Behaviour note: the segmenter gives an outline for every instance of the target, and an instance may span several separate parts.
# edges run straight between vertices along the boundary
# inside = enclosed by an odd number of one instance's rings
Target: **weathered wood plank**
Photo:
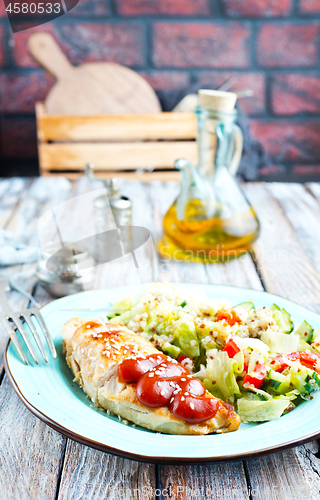
[[[58,474],[62,459],[65,439],[62,435],[53,430],[31,414],[18,398],[6,377],[1,385],[0,398],[0,487],[2,500],[54,500]]]
[[[44,110],[42,103],[37,103],[36,108],[38,124],[38,136],[40,141],[58,141],[62,140],[67,141],[108,141],[131,140],[188,139],[195,139],[197,122],[196,116],[192,113],[180,113],[166,112],[154,114],[147,114],[84,116],[66,116],[54,115],[48,116]]]
[[[39,246],[38,223],[39,218],[47,211],[65,201],[70,193],[71,183],[67,180],[63,178],[51,179],[41,177],[34,180],[26,194],[22,198],[14,215],[8,224],[7,229],[13,231],[18,234],[24,235],[26,239],[26,243],[35,246]],[[51,227],[47,229],[51,232]],[[48,233],[48,238],[50,237]]]
[[[318,297],[320,293],[320,277],[294,231],[281,206],[272,196],[265,185],[259,184],[247,184],[245,190],[257,213],[261,223],[261,235],[254,246],[255,257],[265,284],[269,292],[281,295],[309,308],[315,311],[320,311]],[[289,183],[286,188],[290,189]]]
[[[1,203],[1,198],[3,195],[7,190],[10,184],[12,179],[4,178],[0,178],[0,201]]]
[[[268,190],[279,203],[284,211],[294,230],[296,236],[319,274],[320,274],[320,207],[318,201],[307,191],[303,185],[299,184],[292,184],[288,185],[283,183],[271,183],[266,186]]]
[[[275,200],[266,186],[261,184],[247,184],[245,188],[246,193],[254,207],[261,222],[261,235],[255,246],[255,256],[262,277],[268,291],[284,296],[309,308],[316,311],[320,309],[316,299],[319,293],[319,276],[304,249],[298,239],[280,204]],[[252,459],[247,462],[247,468],[251,486],[256,493],[257,500],[265,500],[299,498],[318,498],[318,491],[320,491],[320,476],[313,464],[318,460],[313,453],[312,460],[302,458],[310,456],[310,448],[314,453],[319,449],[315,441],[312,448],[304,446],[286,451],[280,454],[263,457],[257,460]],[[291,189],[290,185],[286,185],[287,190]]]
[[[193,499],[206,500],[212,499],[235,500],[250,499],[249,492],[247,488],[245,473],[242,463],[238,463],[206,465],[182,466],[160,466],[161,487],[158,488],[161,490],[163,499],[181,500],[189,500]]]
[[[246,254],[235,260],[223,263],[211,264],[206,265],[210,283],[229,285],[237,287],[250,288],[258,290],[262,289],[261,282],[255,268],[255,266],[249,254]]]
[[[49,144],[43,143],[39,143],[39,158],[41,166],[41,171],[54,170],[58,171],[69,170],[81,170],[86,163],[93,162],[97,171],[119,170],[123,169],[128,170],[133,170],[141,168],[172,168],[176,159],[183,156],[194,163],[196,155],[196,141],[157,141],[155,142],[109,143],[53,143]]]
[[[117,500],[120,498],[126,500],[140,499],[147,500],[154,498],[155,484],[155,470],[153,465],[143,464],[119,458],[78,444],[68,439],[65,457],[65,464],[62,473],[58,500],[98,500],[102,499]]]
[[[302,470],[305,471],[305,483],[308,492],[309,489],[310,495],[305,498],[319,498],[319,482],[320,468],[319,447],[319,443],[316,441],[312,441],[303,446],[300,446],[295,449],[297,459]]]
[[[96,175],[99,179],[106,180],[114,177],[126,180],[131,180],[146,183],[148,183],[156,180],[165,182],[166,181],[179,181],[181,176],[181,172],[174,170],[156,170],[151,172],[145,171],[130,171],[111,170],[107,171],[100,171],[96,172]],[[83,177],[84,171],[79,169],[77,172],[57,172],[53,170],[51,171],[42,171],[41,174],[43,176],[54,177],[62,177],[66,178],[70,180],[78,180]]]
[[[307,190],[309,190],[312,195],[317,199],[320,201],[320,183],[309,183],[305,185]]]
[[[0,182],[0,227],[5,229],[7,224],[15,209],[24,191],[30,183],[27,179],[17,178],[13,178],[11,179],[2,179]]]
[[[315,455],[318,448],[316,442],[291,450],[262,457],[258,460],[251,459],[247,463],[247,468],[250,481],[250,488],[253,498],[259,500],[285,500],[296,499],[315,500],[319,498],[319,473],[320,461]]]

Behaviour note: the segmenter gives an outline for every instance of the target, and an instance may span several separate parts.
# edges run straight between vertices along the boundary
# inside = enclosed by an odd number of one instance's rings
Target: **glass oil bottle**
[[[260,229],[258,218],[233,174],[240,161],[242,148],[242,132],[235,123],[237,112],[234,108],[237,97],[235,93],[207,90],[199,90],[199,105],[196,111],[198,118],[198,163],[196,169],[188,160],[182,159],[177,160],[175,165],[181,172],[181,187],[179,195],[164,217],[164,236],[159,246],[160,252],[163,257],[181,260],[210,263],[230,260],[240,256],[249,251],[252,243],[258,238]]]

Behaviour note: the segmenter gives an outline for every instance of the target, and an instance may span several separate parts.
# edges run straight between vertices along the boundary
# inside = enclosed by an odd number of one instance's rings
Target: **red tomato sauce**
[[[218,399],[206,397],[206,391],[205,387],[201,381],[191,376],[186,368],[175,360],[169,360],[164,354],[152,354],[144,357],[140,357],[135,359],[129,358],[123,361],[119,364],[117,372],[119,381],[123,383],[136,384],[136,389],[137,397],[141,404],[151,408],[155,408],[167,406],[175,417],[190,424],[195,424],[204,422],[214,417],[219,409],[221,403]]]

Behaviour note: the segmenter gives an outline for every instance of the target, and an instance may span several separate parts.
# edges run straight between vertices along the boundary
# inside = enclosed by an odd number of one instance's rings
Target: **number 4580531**
[[[6,8],[6,12],[20,14],[18,13],[27,14],[43,14],[60,13],[61,3],[30,3],[32,4],[24,3],[11,3]]]

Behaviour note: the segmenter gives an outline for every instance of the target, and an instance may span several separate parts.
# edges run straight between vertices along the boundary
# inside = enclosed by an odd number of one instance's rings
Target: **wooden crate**
[[[37,102],[36,109],[38,144],[40,171],[41,175],[48,176],[63,175],[70,179],[82,177],[86,163],[93,163],[95,167],[95,172],[98,177],[105,179],[112,177],[134,178],[146,182],[153,180],[179,180],[180,173],[174,169],[174,161],[181,157],[186,158],[195,163],[197,151],[195,139],[196,135],[196,116],[192,113],[180,113],[166,112],[155,114],[142,114],[95,116],[64,116],[47,114],[43,103]]]

